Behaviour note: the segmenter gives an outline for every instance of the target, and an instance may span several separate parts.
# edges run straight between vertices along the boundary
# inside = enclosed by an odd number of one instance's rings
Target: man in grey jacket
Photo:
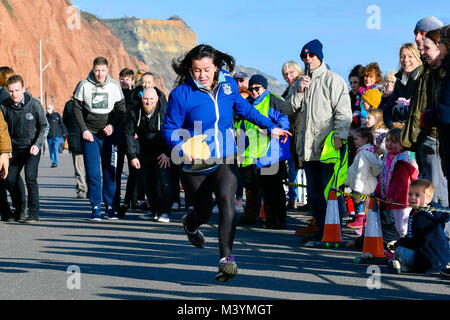
[[[308,199],[312,201],[313,213],[317,228],[311,239],[319,242],[322,238],[326,212],[326,206],[327,200],[324,196],[324,190],[334,172],[334,165],[321,163],[320,158],[326,137],[334,130],[334,145],[336,150],[341,148],[344,140],[348,139],[352,117],[351,105],[348,87],[343,78],[328,69],[323,60],[323,47],[319,40],[315,39],[307,43],[302,49],[300,57],[305,64],[305,76],[301,77],[292,85],[286,98],[285,111],[288,115],[295,117],[294,132],[296,139],[296,149],[299,163],[305,170],[308,188]]]

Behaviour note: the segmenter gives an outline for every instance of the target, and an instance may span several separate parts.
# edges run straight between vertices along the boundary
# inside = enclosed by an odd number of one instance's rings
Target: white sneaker
[[[158,221],[159,222],[168,223],[170,222],[170,218],[168,214],[164,213],[158,218],[157,222]]]
[[[176,202],[174,202],[172,206],[172,210],[179,210],[180,209],[180,205]]]
[[[217,214],[219,213],[219,210],[217,205],[213,207],[212,212],[212,213]]]
[[[243,207],[236,204],[235,207],[235,212],[238,213],[244,213],[244,209]]]

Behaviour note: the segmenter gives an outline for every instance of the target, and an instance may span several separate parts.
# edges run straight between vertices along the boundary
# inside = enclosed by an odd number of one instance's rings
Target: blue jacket
[[[182,84],[172,90],[169,97],[167,109],[162,130],[163,138],[170,148],[175,148],[181,155],[181,147],[182,141],[200,134],[208,135],[204,141],[208,144],[212,158],[224,158],[236,153],[236,146],[233,125],[233,118],[235,114],[246,120],[253,122],[261,128],[272,130],[278,126],[262,115],[239,94],[237,83],[233,78],[221,71],[215,88],[210,91],[204,88],[190,77]]]

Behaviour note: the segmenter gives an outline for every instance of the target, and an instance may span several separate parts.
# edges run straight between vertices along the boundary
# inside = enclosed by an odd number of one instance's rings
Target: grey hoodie
[[[74,92],[74,99],[73,112],[82,132],[88,130],[94,134],[98,133],[109,124],[116,127],[120,118],[124,116],[125,108],[125,100],[119,83],[107,75],[105,82],[101,84],[96,81],[92,70],[86,79],[79,82]]]

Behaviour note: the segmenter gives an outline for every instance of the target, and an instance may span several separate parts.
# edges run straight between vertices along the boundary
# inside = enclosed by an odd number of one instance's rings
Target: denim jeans
[[[60,143],[61,137],[57,136],[55,137],[54,137],[47,139],[49,151],[50,160],[52,164],[58,164],[58,160]]]
[[[105,136],[102,132],[95,135],[93,134],[94,142],[89,142],[83,139],[83,151],[86,174],[87,175],[88,193],[92,207],[97,206],[99,207],[102,201],[102,194],[105,206],[112,206],[115,194],[116,186],[115,180],[116,176],[117,154],[117,148],[114,143],[115,139],[114,135],[110,136]]]
[[[415,253],[413,250],[400,246],[396,248],[395,251],[394,259],[398,260],[403,264],[409,267],[413,267]]]
[[[300,170],[296,170],[295,167],[294,162],[292,158],[291,158],[287,160],[288,166],[288,182],[297,184],[298,182],[298,171]],[[298,187],[290,186],[289,185],[287,196],[289,202],[294,202],[299,200],[299,198]]]

